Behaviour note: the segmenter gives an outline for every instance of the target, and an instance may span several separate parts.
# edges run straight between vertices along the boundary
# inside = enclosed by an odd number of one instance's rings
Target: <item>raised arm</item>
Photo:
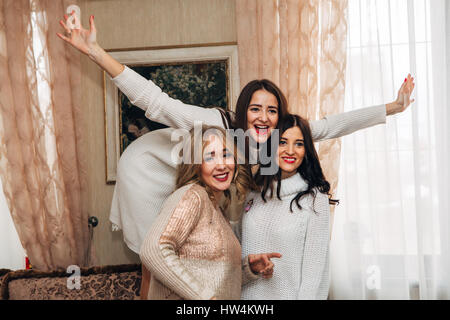
[[[70,16],[64,14],[64,20],[60,20],[61,25],[65,31],[65,35],[57,33],[58,37],[59,37],[87,56],[104,70],[112,77],[119,75],[124,70],[124,66],[112,57],[99,46],[96,38],[97,32],[94,21],[94,17],[92,14],[89,20],[90,26],[89,30],[83,28],[77,16],[73,10]],[[74,20],[74,23],[70,22]]]
[[[300,300],[323,300],[327,298],[328,294],[328,273],[329,229],[329,218],[330,220],[329,210],[328,197],[322,193],[318,193],[314,203],[314,207],[316,212],[312,213],[308,223],[303,257],[301,271],[301,282],[297,297]]]
[[[405,111],[414,100],[411,100],[411,95],[415,87],[414,78],[408,75],[398,92],[397,99],[393,102],[377,106],[365,108],[334,115],[329,115],[320,120],[309,122],[310,124],[313,140],[318,141],[337,138],[350,134],[359,130],[367,128],[376,125],[386,123],[386,116],[393,115]]]
[[[201,121],[205,124],[223,127],[222,119],[219,111],[185,104],[179,100],[171,98],[150,80],[146,79],[134,71],[123,65],[106,52],[97,42],[97,32],[94,21],[94,15],[89,18],[90,30],[84,29],[73,10],[71,16],[64,15],[65,20],[60,20],[61,25],[65,31],[65,35],[57,33],[59,37],[87,56],[101,68],[109,74],[115,84],[129,99],[131,103],[137,106],[145,111],[148,118],[152,120],[174,128],[182,128],[188,130],[192,129],[195,121]],[[71,24],[72,19],[76,22]]]
[[[166,125],[173,128],[182,128],[188,130],[192,129],[195,121],[202,121],[203,124],[223,127],[223,122],[219,111],[215,109],[210,109],[186,104],[179,100],[171,98],[165,93],[155,84],[150,80],[146,79],[131,69],[125,66],[125,70],[116,77],[112,79],[115,85],[129,98],[131,103],[144,110],[146,117],[152,120]]]
[[[206,300],[214,297],[214,291],[210,288],[203,285],[185,266],[181,261],[177,253],[199,221],[201,201],[199,196],[193,190],[188,190],[174,210],[167,221],[167,213],[163,212],[159,215],[148,232],[140,251],[140,257],[142,262],[151,273],[155,275],[157,279],[184,299],[193,300]]]

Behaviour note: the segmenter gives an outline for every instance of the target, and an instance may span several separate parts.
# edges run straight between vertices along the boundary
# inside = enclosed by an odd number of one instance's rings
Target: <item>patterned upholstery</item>
[[[5,276],[12,270],[6,269],[0,269],[0,288],[2,288],[2,284],[5,278]],[[4,299],[3,298],[2,296],[2,292],[0,289],[0,300]]]
[[[49,272],[41,272],[33,270],[24,270],[9,272],[3,278],[3,282],[1,285],[1,298],[13,300],[131,300],[140,299],[139,295],[141,278],[141,265],[136,264],[134,265],[126,265],[95,267],[88,269],[81,269],[80,289],[69,289],[67,285],[69,279],[69,283],[74,283],[68,278],[72,275],[63,271]]]

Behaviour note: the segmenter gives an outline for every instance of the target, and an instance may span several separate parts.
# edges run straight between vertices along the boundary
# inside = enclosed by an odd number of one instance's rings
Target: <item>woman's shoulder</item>
[[[205,187],[202,186],[196,183],[192,183],[186,193],[192,197],[195,196],[199,198],[200,200],[204,200],[209,199],[209,196],[205,188]]]
[[[175,190],[172,194],[172,196],[179,198],[183,200],[196,200],[200,201],[204,200],[205,195],[207,198],[207,193],[204,187],[203,187],[198,184],[194,183],[190,183]]]
[[[175,211],[181,208],[191,211],[195,208],[200,209],[204,200],[202,192],[201,187],[193,183],[181,187],[175,190],[165,201],[162,207],[160,214],[171,214]]]
[[[314,210],[317,212],[322,212],[329,213],[330,211],[329,197],[328,194],[327,194],[320,192],[318,188],[314,188],[313,191],[315,192],[315,196],[313,204],[314,204]]]

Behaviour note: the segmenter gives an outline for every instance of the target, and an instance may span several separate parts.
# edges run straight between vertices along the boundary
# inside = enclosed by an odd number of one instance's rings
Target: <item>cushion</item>
[[[2,300],[3,299],[2,294],[3,290],[1,290],[4,279],[9,272],[11,272],[11,270],[7,269],[0,269],[0,300]]]
[[[69,289],[67,284],[74,284],[72,280],[74,275],[64,271],[44,272],[33,270],[22,270],[10,272],[4,280],[2,291],[4,299],[17,300],[132,300],[139,299],[139,295],[141,278],[141,264],[133,264],[131,265],[103,266],[104,267],[81,268],[80,288]]]

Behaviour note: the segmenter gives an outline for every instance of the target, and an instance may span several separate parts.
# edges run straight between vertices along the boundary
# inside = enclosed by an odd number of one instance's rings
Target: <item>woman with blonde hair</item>
[[[244,198],[248,189],[254,188],[249,166],[239,164],[236,145],[228,139],[223,128],[202,126],[201,136],[195,135],[193,129],[183,149],[183,162],[178,166],[176,184],[176,189],[165,202],[160,213],[155,220],[148,232],[140,251],[140,258],[151,275],[147,299],[239,299],[241,294],[241,284],[258,279],[260,274],[269,279],[273,272],[273,264],[269,259],[282,256],[276,253],[260,254],[248,254],[241,260],[241,246],[223,212],[230,203],[229,187],[233,181],[236,186],[237,194]],[[224,209],[219,206],[220,202],[224,203]],[[202,159],[198,164],[195,159]]]

